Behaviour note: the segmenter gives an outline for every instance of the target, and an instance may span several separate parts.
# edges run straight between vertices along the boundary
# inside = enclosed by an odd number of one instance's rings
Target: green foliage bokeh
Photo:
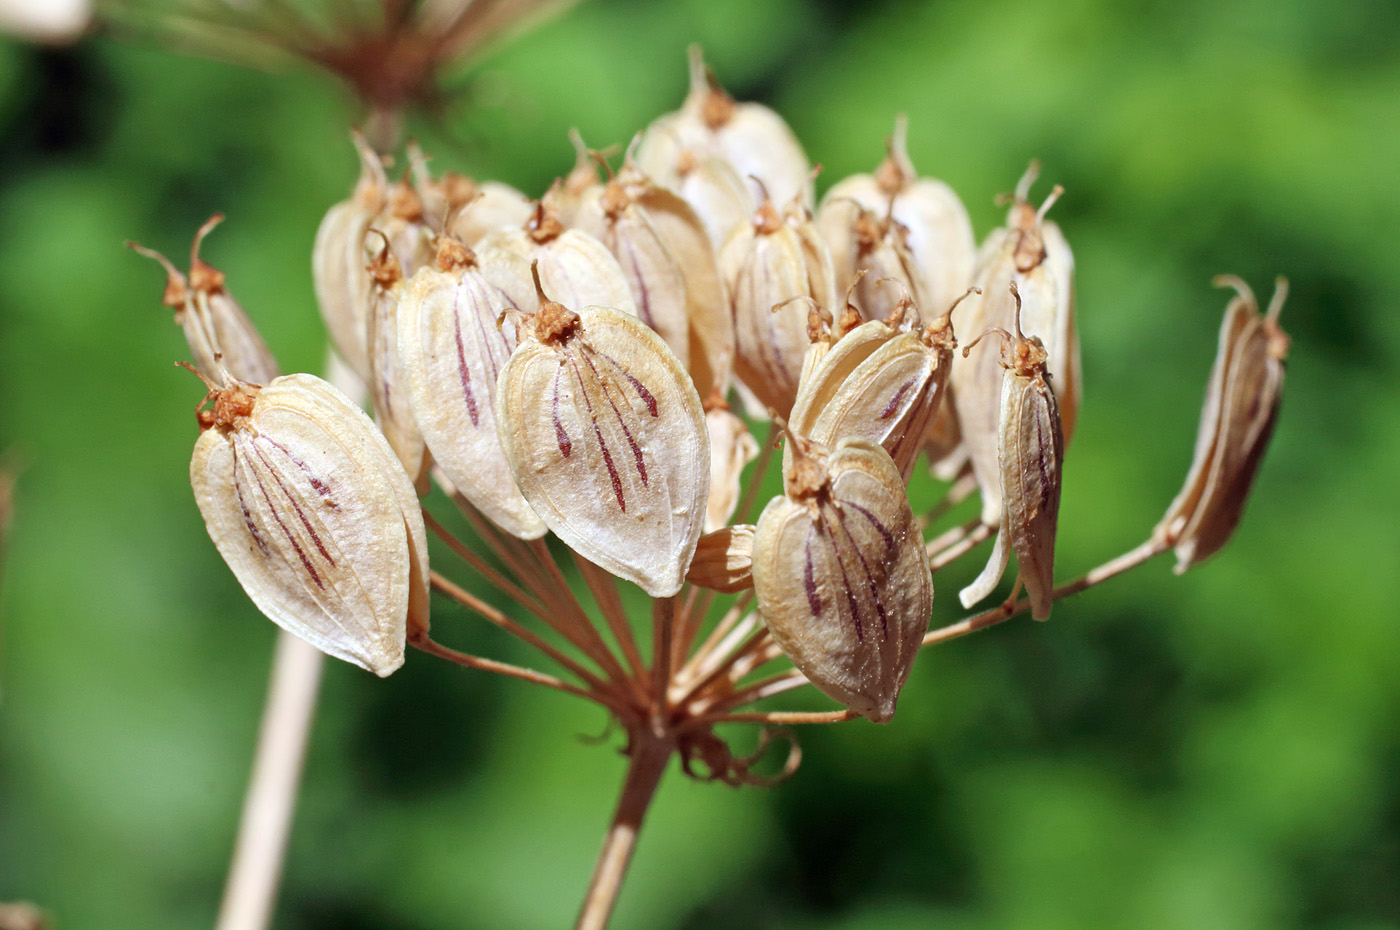
[[[1023,619],[922,656],[893,723],[804,730],[802,770],[780,788],[736,790],[669,777],[647,824],[616,928],[1024,929],[1400,928],[1400,530],[1395,230],[1400,229],[1400,10],[1381,0],[1121,4],[1105,0],[841,3],[836,0],[591,0],[482,60],[444,111],[410,126],[439,162],[537,192],[571,164],[570,125],[596,147],[625,141],[684,94],[686,44],[698,40],[734,95],[778,107],[831,180],[875,166],[895,112],[908,112],[913,161],[962,193],[980,237],[1001,220],[992,196],[1010,188],[1033,155],[1067,192],[1053,212],[1075,249],[1087,397],[1068,462],[1058,566],[1066,579],[1143,539],[1184,476],[1225,293],[1209,288],[1213,273],[1239,273],[1266,297],[1277,273],[1293,281],[1283,320],[1295,340],[1281,422],[1239,537],[1215,560],[1179,579],[1161,561],[1059,606],[1046,626]],[[0,900],[36,900],[66,928],[202,928],[212,923],[247,773],[273,637],[210,546],[186,482],[199,385],[169,364],[187,353],[159,302],[159,269],[120,247],[129,238],[178,256],[209,213],[229,215],[205,248],[289,370],[320,371],[324,347],[309,280],[309,243],[322,213],[353,183],[352,103],[317,75],[260,73],[97,38],[65,52],[0,45],[0,448],[17,446],[26,462],[0,587]],[[276,925],[286,929],[565,927],[580,900],[623,768],[600,712],[569,698],[414,657],[386,682],[336,662],[328,667]],[[445,637],[502,657],[525,657],[444,602],[434,616]],[[939,575],[936,619],[955,619],[957,577]]]

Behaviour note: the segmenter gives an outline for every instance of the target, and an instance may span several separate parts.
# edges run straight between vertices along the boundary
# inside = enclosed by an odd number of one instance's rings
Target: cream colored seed
[[[698,586],[724,593],[733,593],[753,586],[752,572],[755,526],[747,524],[723,527],[700,536],[695,555],[687,574],[687,581]]]
[[[757,103],[736,103],[716,82],[707,68],[698,45],[690,48],[690,90],[680,110],[660,117],[648,127],[636,157],[639,165],[648,175],[675,191],[687,158],[716,157],[727,163],[737,177],[748,183],[756,201],[764,196],[764,189],[780,204],[798,199],[809,210],[815,202],[810,162],[793,132],[776,112]]]
[[[1064,440],[1057,401],[1047,375],[1047,352],[1037,337],[1026,338],[1020,328],[1019,297],[1013,283],[1011,293],[1018,303],[1015,336],[995,330],[1004,339],[999,361],[1007,372],[1002,384],[998,431],[999,490],[1003,504],[1001,522],[994,550],[984,571],[959,595],[966,608],[986,597],[1000,580],[1012,552],[1016,555],[1020,581],[1025,587],[1034,619],[1047,620],[1053,600],[1053,566],[1063,468]]]
[[[548,528],[583,557],[638,585],[654,597],[672,596],[680,589],[703,527],[709,491],[709,444],[700,400],[685,370],[660,337],[633,316],[605,307],[585,307],[576,313],[541,295],[540,311],[522,331],[521,342],[502,371],[497,394],[497,419],[502,448],[522,493]]]
[[[785,475],[786,494],[771,501],[759,519],[754,543],[753,577],[758,610],[773,637],[793,663],[820,691],[875,722],[887,722],[894,714],[898,696],[918,651],[932,611],[933,588],[923,543],[900,476],[887,452],[865,439],[842,439],[830,453],[816,443],[805,444],[792,475]]]
[[[869,321],[841,338],[804,379],[789,422],[795,431],[827,446],[845,436],[859,436],[880,444],[890,453],[907,484],[930,426],[943,403],[943,396],[956,342],[950,324],[951,309],[924,328],[902,332],[893,325],[903,313],[896,313],[889,322]],[[785,451],[785,462],[791,462],[791,447]]]
[[[1043,216],[1061,193],[1057,187],[1038,210],[1028,202],[1029,188],[1037,176],[1038,166],[1033,163],[1018,185],[1006,226],[990,234],[980,253],[976,282],[983,294],[968,300],[960,320],[965,332],[1011,329],[1018,311],[1024,332],[1041,339],[1049,355],[1049,372],[1059,400],[1066,441],[1071,436],[1078,409],[1081,383],[1078,336],[1072,294],[1073,257],[1057,227]],[[989,526],[1000,525],[1001,508],[997,426],[1000,414],[1003,370],[995,353],[985,352],[952,367],[952,394],[962,435],[982,497],[982,521]],[[1012,300],[1010,288],[1014,283],[1020,302]]]
[[[372,283],[366,268],[365,240],[371,225],[386,203],[389,188],[380,159],[357,132],[351,136],[360,159],[360,176],[352,196],[329,210],[317,230],[312,253],[313,282],[321,315],[335,350],[361,381],[367,383],[370,378],[367,339]]]
[[[372,292],[368,344],[370,367],[369,387],[376,422],[420,494],[428,492],[430,458],[413,410],[406,384],[406,372],[398,350],[398,310],[406,286],[398,261],[390,252],[386,240],[384,249],[371,262],[369,268],[374,284]]]
[[[443,238],[435,267],[421,269],[407,284],[399,310],[399,344],[409,400],[433,459],[465,498],[503,530],[520,538],[531,539],[543,536],[547,529],[522,495],[502,451],[497,428],[496,399],[499,375],[517,344],[517,323],[538,308],[527,261],[513,253],[487,247],[475,253],[450,237]]]
[[[191,463],[191,484],[212,540],[255,605],[275,623],[327,653],[386,677],[402,664],[406,636],[426,634],[428,627],[428,568],[424,525],[415,492],[389,445],[367,416],[331,385],[307,374],[279,377],[264,388],[230,380],[221,388],[210,387],[214,410],[201,413],[201,433]]]

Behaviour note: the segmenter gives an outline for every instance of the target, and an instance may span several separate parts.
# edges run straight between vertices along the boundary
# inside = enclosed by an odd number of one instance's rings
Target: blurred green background
[[[1399,267],[1400,9],[1390,0],[1112,3],[1108,0],[841,3],[837,0],[592,0],[482,60],[441,114],[410,124],[437,162],[538,192],[573,161],[564,131],[577,125],[592,145],[621,143],[684,95],[686,44],[698,40],[731,92],[778,107],[831,181],[876,164],[895,112],[908,111],[914,163],[960,191],[982,236],[1001,220],[992,202],[1036,155],[1067,193],[1053,211],[1076,251],[1086,390],[1084,414],[1067,462],[1058,573],[1067,578],[1142,540],[1184,477],[1225,294],[1209,288],[1214,273],[1240,273],[1267,299],[1276,273],[1293,280],[1283,322],[1295,338],[1282,419],[1240,534],[1219,558],[1179,579],[1163,560],[1060,606],[1047,626],[1024,619],[933,651],[918,662],[895,723],[804,730],[802,770],[779,788],[736,790],[669,777],[645,830],[615,928],[1023,929],[1400,927],[1400,516]],[[209,543],[186,481],[199,385],[170,363],[188,354],[160,302],[160,270],[120,247],[130,237],[178,257],[212,211],[229,214],[205,247],[289,370],[320,371],[324,344],[308,277],[310,240],[324,209],[348,193],[355,167],[345,131],[359,114],[333,83],[309,72],[266,74],[96,37],[61,52],[0,44],[0,442],[27,460],[0,589],[0,900],[35,900],[65,928],[194,928],[211,926],[246,779],[275,628],[257,615]],[[339,662],[328,665],[276,926],[288,929],[565,927],[581,898],[624,766],[601,713],[578,701],[414,656],[386,682]],[[503,657],[518,655],[475,620],[439,603],[434,622],[448,640]],[[955,619],[957,572],[939,576],[935,621]]]

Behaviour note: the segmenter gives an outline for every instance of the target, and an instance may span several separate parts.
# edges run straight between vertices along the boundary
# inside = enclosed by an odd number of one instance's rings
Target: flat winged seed
[[[714,250],[697,215],[679,196],[655,185],[629,161],[618,176],[583,199],[577,213],[576,227],[603,242],[616,258],[628,280],[640,319],[662,336],[678,358],[684,360],[702,397],[727,384],[734,348],[733,324],[725,301]]]
[[[813,220],[830,247],[836,281],[840,286],[855,283],[855,298],[866,319],[881,319],[889,315],[903,299],[900,292],[911,297],[917,307],[935,306],[912,253],[907,244],[907,230],[893,218],[891,207],[887,205],[879,211],[864,209],[853,199],[827,197]],[[889,278],[900,284],[899,289],[884,286]],[[867,273],[857,280],[858,272]]]
[[[837,295],[829,251],[804,208],[795,205],[781,215],[769,200],[764,202],[748,223],[736,230],[720,253],[719,266],[732,307],[735,329],[735,373],[763,405],[786,417],[793,405],[810,340],[808,324],[810,301],[822,308],[834,307]]]
[[[628,280],[617,260],[603,243],[587,233],[574,229],[565,230],[555,215],[543,204],[539,204],[525,226],[497,230],[480,239],[479,248],[499,248],[516,253],[530,263],[538,262],[541,281],[547,293],[571,307],[594,306],[610,307],[635,316],[637,309]]]
[[[770,501],[759,520],[754,542],[753,577],[758,610],[773,637],[796,667],[822,692],[874,722],[886,722],[894,715],[897,698],[919,649],[931,615],[933,587],[923,542],[900,476],[887,452],[864,438],[842,439],[829,455],[815,443],[803,452],[798,477],[786,480],[787,494]]]
[[[700,536],[694,558],[687,574],[687,580],[695,585],[724,593],[733,593],[752,587],[752,563],[755,526],[747,524],[723,527]]]
[[[388,184],[380,159],[357,132],[352,135],[361,163],[360,177],[351,198],[332,206],[318,228],[313,247],[312,266],[314,287],[320,311],[335,350],[363,382],[369,381],[367,335],[372,281],[366,269],[365,239],[371,224],[387,202]]]
[[[376,422],[419,493],[428,492],[430,462],[423,436],[416,421],[405,382],[406,372],[398,350],[398,312],[406,284],[397,261],[386,247],[371,263],[370,270],[375,283],[372,293],[368,340],[371,378],[368,384]]]
[[[280,626],[331,655],[385,676],[401,666],[406,636],[426,634],[428,626],[428,572],[425,531],[416,495],[389,445],[366,415],[337,390],[314,376],[297,374],[279,378],[262,388],[233,381],[211,392],[215,410],[201,414],[202,430],[191,463],[191,483],[212,540],[257,608]]]
[[[486,247],[474,253],[446,238],[435,267],[421,269],[408,283],[399,308],[399,346],[409,399],[434,461],[469,502],[503,530],[519,538],[532,539],[545,535],[546,527],[522,495],[502,451],[496,423],[496,394],[500,373],[515,348],[517,320],[538,308],[527,261],[512,252]]]
[[[1153,533],[1156,540],[1176,547],[1178,575],[1218,551],[1233,535],[1277,419],[1290,339],[1276,322],[1287,295],[1287,281],[1280,278],[1267,312],[1261,315],[1253,292],[1240,278],[1222,275],[1215,283],[1236,288],[1237,294],[1227,306],[1201,418],[1192,464],[1184,486]]]
[[[891,455],[907,485],[931,424],[943,403],[943,396],[956,343],[949,319],[950,310],[925,327],[902,332],[881,321],[866,322],[838,340],[803,381],[789,421],[794,431],[828,447],[845,436],[860,436],[883,446]],[[785,461],[789,461],[793,450],[785,449]]]
[[[545,299],[531,325],[522,326],[521,342],[500,374],[497,414],[502,448],[523,494],[548,528],[579,554],[620,577],[634,582],[655,598],[673,595],[680,589],[703,527],[709,491],[709,444],[700,400],[686,371],[660,337],[633,316],[607,307],[585,307],[576,313]]]
[[[757,205],[749,188],[726,161],[712,156],[698,156],[688,151],[681,151],[676,164],[676,177],[669,185],[692,207],[703,223],[716,254],[731,234],[751,216]]]
[[[814,202],[811,164],[795,135],[779,114],[758,103],[736,103],[714,80],[697,45],[690,50],[690,90],[680,110],[660,117],[648,127],[637,153],[637,163],[648,175],[675,191],[684,158],[712,156],[727,162],[737,176],[749,183],[756,200],[765,189],[777,202],[786,203],[797,198],[810,210]]]

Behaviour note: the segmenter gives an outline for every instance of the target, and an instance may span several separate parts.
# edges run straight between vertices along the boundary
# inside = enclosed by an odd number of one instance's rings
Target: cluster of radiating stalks
[[[329,653],[386,676],[402,663],[405,644],[464,666],[538,683],[602,705],[626,730],[630,771],[579,924],[605,924],[650,798],[672,755],[691,777],[748,785],[791,774],[800,758],[788,724],[890,719],[918,651],[1026,612],[1044,620],[1054,602],[1175,548],[1180,571],[1218,550],[1235,526],[1277,413],[1287,339],[1276,323],[1284,289],[1262,316],[1247,286],[1235,279],[1189,478],[1146,542],[1075,580],[1055,586],[1053,559],[1064,451],[1079,411],[1080,377],[1070,249],[1059,229],[1030,197],[1034,165],[1015,189],[1007,222],[976,247],[965,209],[946,184],[918,176],[906,153],[901,121],[876,172],[839,181],[814,210],[812,167],[792,133],[772,110],[731,100],[694,56],[688,99],[637,137],[617,172],[576,138],[577,164],[540,199],[450,172],[436,178],[416,151],[402,180],[390,181],[382,158],[360,140],[362,174],[353,195],[328,213],[313,248],[317,295],[346,383],[362,384],[375,420],[331,384],[306,374],[283,376],[219,273],[199,258],[200,230],[187,275],[169,264],[166,294],[209,390],[190,476],[212,538],[255,603],[279,624]],[[429,633],[429,585],[536,650],[554,669],[541,671],[441,646]],[[967,609],[991,596],[1014,554],[1018,577],[1006,600],[931,631],[935,575],[995,536],[988,567],[959,596]],[[429,532],[520,610],[501,610],[427,562]],[[930,513],[915,515],[904,490],[922,460],[948,489]],[[419,504],[432,479],[464,516],[472,536],[464,540]],[[841,706],[828,712],[771,709],[769,699],[811,684]],[[757,751],[739,755],[714,728],[737,722],[760,726]],[[619,578],[650,595],[649,618],[637,624]],[[947,515],[975,492],[982,506],[972,521],[946,528]],[[759,510],[764,473],[781,469],[783,490]],[[754,771],[775,736],[788,745],[786,758]]]

